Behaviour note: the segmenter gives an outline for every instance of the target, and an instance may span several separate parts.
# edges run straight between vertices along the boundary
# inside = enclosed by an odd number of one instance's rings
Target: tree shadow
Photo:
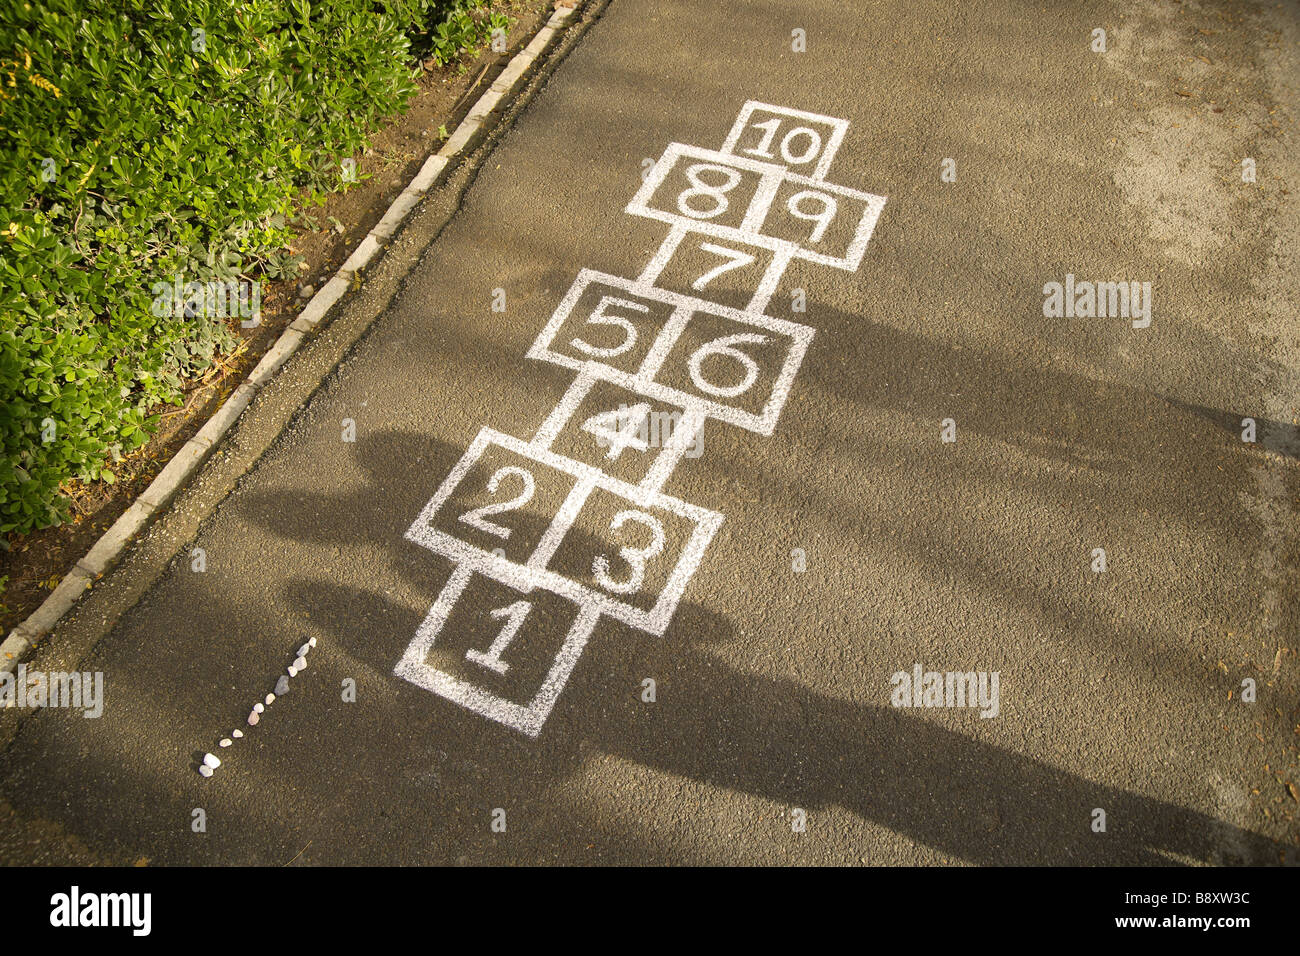
[[[1251,443],[1243,441],[1241,437],[1245,428],[1244,419],[1249,418],[1253,419],[1256,429],[1255,445],[1262,450],[1295,459],[1300,459],[1300,427],[1246,412],[1230,412],[1172,398],[1167,398],[1171,405],[1195,414],[1211,422],[1232,435],[1247,449]]]

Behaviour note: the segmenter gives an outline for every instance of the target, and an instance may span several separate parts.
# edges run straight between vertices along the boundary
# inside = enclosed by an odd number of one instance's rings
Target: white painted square
[[[788,172],[784,166],[678,143],[670,143],[624,211],[630,214],[651,218],[714,235],[741,239],[755,235],[780,181]],[[692,176],[707,185],[703,190],[692,184]]]
[[[752,101],[746,102],[723,143],[722,152],[785,165],[794,172],[820,179],[826,176],[849,126],[848,120]]]
[[[723,519],[722,515],[660,493],[656,488],[619,481],[588,465],[558,455],[532,443],[484,427],[406,533],[405,538],[476,571],[505,583],[526,594],[534,588],[543,588],[657,636],[665,630],[691,576],[697,568],[710,541]],[[588,587],[553,572],[546,567],[593,489],[599,487],[650,513],[660,510],[693,522],[693,529],[672,564],[664,585],[650,607],[638,607],[601,590]],[[489,444],[505,448],[542,466],[571,474],[578,480],[530,558],[521,564],[432,527],[432,521]]]
[[[697,458],[702,452],[702,428],[704,417],[696,410],[669,405],[581,371],[533,439],[534,444],[590,466],[628,483],[659,490],[682,457]],[[627,428],[628,434],[617,434]]]
[[[583,270],[527,353],[529,357],[569,367],[673,405],[699,410],[706,415],[764,435],[772,434],[794,378],[814,332],[810,327],[755,313],[713,304],[704,300],[652,287],[638,280],[630,280],[591,270]],[[680,390],[655,381],[663,364],[696,312],[727,319],[736,326],[736,334],[755,334],[779,337],[788,342],[782,361],[762,378],[772,386],[758,410],[748,409],[700,391]],[[632,295],[669,304],[675,310],[635,373],[597,361],[566,353],[561,333],[582,317],[573,315],[573,308],[587,284],[594,281],[625,289]]]
[[[790,173],[785,167],[730,154],[674,143],[669,146],[625,209],[626,213],[665,222],[680,230],[700,232],[720,240],[751,243],[809,261],[856,272],[885,202],[885,197],[828,183],[821,179]],[[778,196],[796,192],[815,194],[834,204],[835,242],[811,239],[812,223],[808,224],[809,238],[787,238],[764,231],[764,224],[772,220],[773,213],[788,220],[795,218],[786,204],[774,208]],[[745,202],[743,216],[724,193],[715,198],[706,192],[689,195],[695,188],[678,189],[693,168],[698,180],[706,170],[729,171],[740,177],[733,188]],[[740,189],[752,182],[757,184],[751,193]]]
[[[664,331],[683,321],[677,314],[677,304],[655,293],[643,294],[628,280],[583,270],[552,315],[542,334],[554,355],[565,357],[567,367],[580,368],[589,361],[633,377],[640,370]]]
[[[723,240],[680,226],[674,226],[639,277],[639,282],[688,296],[705,298],[711,302],[750,312],[762,313],[784,274],[790,259],[790,252],[774,250],[769,244],[734,240]]]
[[[521,704],[494,693],[475,683],[453,675],[428,663],[427,659],[452,611],[474,572],[463,564],[457,567],[423,621],[394,670],[395,675],[474,712],[533,737],[538,735],[568,679],[599,619],[599,611],[593,607],[578,606],[574,621],[544,681],[530,702]]]

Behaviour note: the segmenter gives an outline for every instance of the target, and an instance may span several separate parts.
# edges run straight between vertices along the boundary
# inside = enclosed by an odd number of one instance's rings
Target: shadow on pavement
[[[1283,845],[1194,811],[1094,782],[892,708],[857,704],[825,696],[797,681],[736,672],[708,652],[710,645],[734,639],[732,623],[689,600],[681,605],[665,637],[656,640],[603,619],[539,740],[529,740],[404,683],[382,720],[425,727],[448,747],[476,754],[477,790],[508,787],[505,777],[529,780],[533,788],[550,788],[579,770],[591,749],[680,777],[812,811],[834,805],[958,858],[982,864],[1159,864],[1187,860],[1211,863],[1277,863]],[[326,496],[298,512],[351,515],[344,527],[326,529],[269,499],[249,506],[276,533],[288,536],[373,536],[381,526],[403,575],[422,579],[427,560],[403,561],[399,553],[417,547],[400,539],[408,518],[397,519],[375,490],[390,487],[382,463],[410,455],[439,464],[429,474],[434,488],[461,452],[448,446],[431,447],[413,436],[387,432],[358,443],[357,457],[371,472],[374,487],[350,499]],[[381,673],[389,672],[419,618],[375,591],[300,579],[290,585],[287,598],[349,654]],[[636,701],[633,674],[657,674],[661,701],[650,709]],[[1107,810],[1108,833],[1094,834],[1089,826],[1094,808]],[[406,514],[414,516],[430,489],[413,496]],[[611,692],[608,677],[628,690]],[[431,558],[443,575],[448,562]]]

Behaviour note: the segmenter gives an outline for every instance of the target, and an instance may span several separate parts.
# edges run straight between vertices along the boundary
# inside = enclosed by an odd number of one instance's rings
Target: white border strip
[[[256,394],[298,348],[306,333],[313,331],[351,286],[356,273],[366,267],[378,254],[456,155],[467,147],[506,94],[517,88],[532,62],[542,54],[576,9],[558,5],[544,27],[536,33],[528,45],[513,57],[505,70],[479,99],[438,153],[427,158],[421,169],[331,279],[324,284],[237,389],[191,440],[187,441],[156,478],[65,577],[40,607],[11,631],[0,646],[0,673],[12,672],[34,643],[51,632],[87,589],[119,559],[129,543],[196,473],[216,443],[224,437]]]
[[[460,595],[474,573],[469,567],[458,564],[393,672],[397,676],[479,714],[534,737],[538,735],[600,618],[597,608],[582,605],[576,606],[574,622],[542,686],[529,704],[523,705],[502,698],[428,664],[426,659]]]

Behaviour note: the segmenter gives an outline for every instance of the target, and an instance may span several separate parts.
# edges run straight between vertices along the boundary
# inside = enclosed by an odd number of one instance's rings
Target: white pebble
[[[220,766],[221,762],[215,755],[209,752],[204,755],[203,763],[209,767],[214,769]]]
[[[316,637],[311,637],[307,643],[313,648],[317,646],[317,641]]]
[[[219,741],[219,746],[223,748],[230,747],[232,744],[232,740],[228,738],[224,738]]]
[[[276,694],[270,692],[265,699],[265,704],[268,706],[272,704],[276,698]]]
[[[300,658],[304,658],[311,648],[311,643],[304,643],[297,651],[297,656]]]
[[[263,704],[259,702],[254,704],[254,711],[260,714],[264,712],[265,708]]]
[[[247,721],[250,726],[253,726],[259,723],[260,715],[255,711],[250,713]]]
[[[237,738],[242,738],[244,735],[242,730],[236,729],[232,731],[232,737]]]
[[[200,765],[198,772],[204,777],[211,777],[213,774],[213,769],[205,765]]]
[[[288,676],[291,678],[297,676],[298,670],[295,666],[291,664],[287,670]]]
[[[293,666],[300,672],[306,669],[307,665],[307,662],[305,658],[300,656],[293,662]]]

